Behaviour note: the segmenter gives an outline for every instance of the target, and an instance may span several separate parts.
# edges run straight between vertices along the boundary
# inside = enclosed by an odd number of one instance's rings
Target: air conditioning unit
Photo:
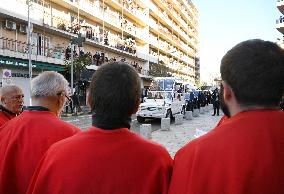
[[[6,20],[5,23],[5,27],[4,25],[5,29],[12,30],[16,30],[16,23],[10,20]]]
[[[19,32],[23,34],[27,34],[27,30],[28,30],[26,25],[24,24],[20,24],[19,28]]]

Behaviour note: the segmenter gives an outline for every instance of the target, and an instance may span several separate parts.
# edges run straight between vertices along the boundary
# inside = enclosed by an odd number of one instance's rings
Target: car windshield
[[[174,88],[174,80],[172,79],[159,79],[152,81],[151,85],[150,90],[155,91],[171,90],[175,89]]]
[[[149,91],[148,94],[147,98],[150,99],[165,99],[163,98],[168,99],[172,99],[172,95],[171,92],[167,92],[153,91]]]
[[[150,99],[163,99],[164,97],[164,96],[163,92],[151,92],[153,91],[150,92],[149,90],[147,98]]]

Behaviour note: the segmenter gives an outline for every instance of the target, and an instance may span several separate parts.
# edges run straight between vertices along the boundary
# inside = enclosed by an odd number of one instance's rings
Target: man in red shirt
[[[284,112],[279,110],[279,103],[283,94],[284,84],[284,51],[274,43],[257,39],[242,42],[229,50],[222,60],[220,69],[222,81],[220,96],[222,110],[229,119],[224,122],[205,135],[192,141],[179,150],[175,156],[173,174],[169,194],[269,194],[277,194],[284,193],[284,128],[283,124],[284,118]]]
[[[165,148],[153,142],[147,140],[130,131],[131,115],[137,111],[140,101],[140,79],[134,68],[122,62],[110,62],[100,67],[94,74],[90,84],[89,103],[93,112],[92,121],[93,126],[89,130],[62,141],[55,144],[48,150],[34,176],[27,193],[42,194],[58,194],[62,193],[75,194],[81,193],[90,194],[166,194],[168,190],[172,166],[172,160]]]
[[[0,134],[0,194],[25,194],[35,169],[40,160],[46,151],[53,143],[73,135],[79,131],[79,129],[69,124],[64,122],[58,118],[66,101],[66,95],[68,91],[68,83],[63,76],[55,72],[44,72],[32,80],[31,94],[33,106],[29,107],[20,115],[8,122],[4,125]]]
[[[0,108],[0,126],[1,126],[5,123],[21,113],[22,111],[23,105],[24,99],[23,101],[24,96],[22,90],[18,86],[12,85],[8,85],[1,88],[0,89],[0,99],[1,103]]]

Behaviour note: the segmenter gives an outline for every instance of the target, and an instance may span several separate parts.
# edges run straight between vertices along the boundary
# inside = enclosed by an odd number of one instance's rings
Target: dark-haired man
[[[222,80],[220,95],[222,110],[229,119],[205,135],[191,142],[178,151],[175,157],[173,174],[169,194],[181,194],[196,193],[203,194],[207,193],[214,194],[228,193],[241,194],[251,194],[284,193],[284,137],[284,113],[279,110],[279,103],[283,94],[284,84],[284,51],[275,44],[271,42],[256,39],[242,42],[229,50],[222,60],[220,69]]]
[[[34,176],[28,193],[39,194],[53,194],[66,193],[70,194],[87,193],[118,194],[166,194],[168,190],[172,166],[172,160],[167,151],[161,146],[145,139],[129,131],[131,118],[131,115],[137,111],[140,101],[140,79],[134,68],[122,62],[110,62],[102,66],[94,73],[89,90],[89,103],[93,112],[92,123],[93,126],[87,131],[65,140],[51,147],[47,152]]]

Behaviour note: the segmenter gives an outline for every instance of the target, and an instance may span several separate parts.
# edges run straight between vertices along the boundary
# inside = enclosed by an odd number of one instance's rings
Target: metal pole
[[[73,65],[74,58],[73,53],[73,46],[71,43],[71,87],[70,85],[71,91],[71,95],[73,95],[73,81],[74,83],[73,78],[73,70],[74,72],[73,67],[74,63]]]
[[[31,87],[32,71],[32,67],[31,52],[31,29],[30,14],[30,9],[31,3],[30,5],[30,0],[27,0],[28,6],[28,56],[29,72],[29,79],[30,91],[30,95],[31,97]],[[30,102],[29,102],[31,106],[31,98],[30,98]]]

